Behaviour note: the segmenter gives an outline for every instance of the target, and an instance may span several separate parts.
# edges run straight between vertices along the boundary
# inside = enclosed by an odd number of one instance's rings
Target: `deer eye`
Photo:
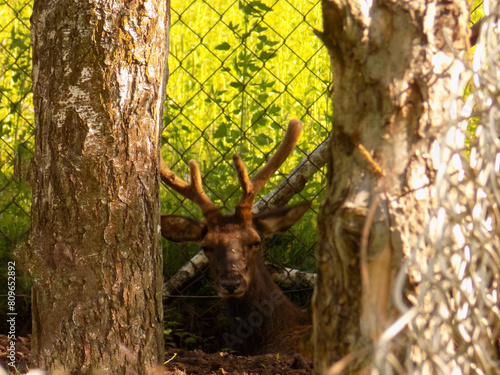
[[[257,241],[253,243],[250,245],[250,247],[255,249],[260,247],[261,242],[259,241]]]
[[[208,253],[213,251],[213,249],[212,248],[207,246],[203,246],[202,249],[205,253]]]

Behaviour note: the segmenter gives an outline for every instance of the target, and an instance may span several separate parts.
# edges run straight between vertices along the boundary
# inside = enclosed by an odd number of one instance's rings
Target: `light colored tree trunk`
[[[169,1],[73,0],[47,1],[35,0],[32,19],[34,108],[36,124],[31,239],[24,259],[33,279],[32,299],[33,315],[33,365],[49,370],[66,370],[72,373],[87,374],[94,370],[106,370],[115,374],[145,374],[163,360],[162,258],[160,236],[159,173],[159,146],[163,101],[169,21]]]
[[[330,53],[334,83],[334,115],[327,180],[327,188],[318,219],[319,223],[318,281],[313,300],[315,359],[315,369],[319,375],[342,358],[349,374],[367,372],[371,359],[371,349],[381,333],[397,316],[391,297],[394,279],[403,258],[417,243],[417,238],[425,229],[424,224],[432,202],[432,184],[436,168],[433,151],[449,118],[449,99],[463,88],[454,83],[464,68],[460,60],[466,48],[469,9],[465,0],[447,2],[397,1],[366,2],[357,0],[323,0],[324,30],[321,36]]]

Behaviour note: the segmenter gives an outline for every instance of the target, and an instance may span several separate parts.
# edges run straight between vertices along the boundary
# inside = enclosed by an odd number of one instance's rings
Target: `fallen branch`
[[[291,286],[303,288],[313,288],[316,282],[317,274],[313,273],[306,272],[295,269],[290,268],[276,265],[271,263],[266,263],[271,273],[273,280],[278,284],[283,287],[291,287]]]
[[[179,291],[185,284],[194,278],[203,270],[208,266],[208,260],[204,254],[203,250],[201,250],[194,256],[171,277],[164,283],[163,288],[163,300],[168,299],[175,291]]]
[[[290,173],[285,180],[278,185],[279,186],[254,205],[252,212],[256,214],[266,209],[270,209],[286,205],[294,195],[302,191],[306,184],[318,170],[320,170],[326,162],[329,139],[327,139],[317,148],[303,159]],[[163,300],[168,299],[172,295],[174,291],[180,291],[184,285],[194,278],[203,270],[208,266],[208,260],[201,250],[183,266],[168,280],[163,284]],[[272,275],[276,282],[281,283],[290,283],[309,287],[314,285],[316,276],[302,271],[286,268],[279,270],[275,269]]]

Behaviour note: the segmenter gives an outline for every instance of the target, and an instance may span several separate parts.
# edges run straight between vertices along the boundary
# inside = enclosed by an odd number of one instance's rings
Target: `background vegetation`
[[[232,163],[232,153],[240,153],[251,175],[263,165],[278,145],[285,132],[288,121],[294,117],[301,119],[304,124],[303,134],[294,153],[262,191],[261,197],[276,187],[298,162],[327,138],[332,114],[328,91],[331,76],[327,51],[313,32],[313,28],[321,29],[321,2],[317,0],[269,1],[220,1],[172,2],[172,20],[169,63],[170,73],[165,111],[162,153],[165,160],[178,175],[188,179],[189,171],[186,163],[191,159],[198,160],[204,179],[204,188],[212,200],[226,211],[232,211],[240,196],[240,190]],[[165,312],[165,333],[167,345],[187,348],[202,347],[207,351],[223,348],[225,344],[218,339],[226,323],[222,320],[224,305],[214,294],[211,281],[202,273],[201,276],[171,298]],[[266,243],[266,256],[269,262],[309,271],[315,271],[316,214],[324,184],[324,172],[317,174],[302,193],[294,198],[291,203],[306,199],[313,201],[313,208],[288,233],[274,238]],[[200,250],[195,244],[176,244],[165,242],[165,276],[169,277]],[[199,208],[166,188],[162,193],[162,212],[181,214],[201,219]],[[307,306],[313,289],[299,290],[293,288],[286,293],[302,306]]]
[[[265,162],[283,136],[288,122],[293,116],[301,119],[304,124],[303,133],[295,152],[261,192],[261,197],[277,186],[296,164],[326,139],[332,114],[328,93],[328,87],[331,77],[327,52],[313,32],[314,28],[321,29],[321,1],[244,1],[225,0],[221,1],[197,1],[172,4],[172,19],[170,57],[170,77],[168,85],[162,153],[166,161],[178,175],[188,177],[187,161],[192,158],[198,161],[204,177],[205,190],[214,202],[230,212],[240,197],[240,192],[231,157],[235,151],[241,155],[249,171],[257,171]],[[295,197],[292,203],[305,199],[313,201],[313,208],[290,232],[275,241],[269,254],[271,261],[285,264],[290,267],[313,271],[315,266],[313,253],[316,240],[316,210],[319,204],[325,173],[319,173],[300,196]],[[166,263],[166,276],[176,270],[199,250],[195,245],[167,244]],[[201,218],[198,209],[169,190],[162,198],[162,212],[176,213]]]
[[[0,257],[6,257],[6,249],[10,249],[28,231],[30,223],[30,208],[31,196],[29,187],[24,180],[32,154],[34,137],[34,123],[32,105],[31,82],[31,54],[29,32],[29,18],[31,14],[31,3],[24,1],[13,1],[8,3],[0,3],[0,58],[1,62],[0,71],[0,132],[1,136],[0,147]]]
[[[31,82],[31,57],[29,20],[32,10],[31,1],[21,0],[0,1],[0,133],[1,137],[0,146],[0,295],[5,296],[1,299],[0,310],[6,309],[7,262],[13,259],[13,252],[15,245],[26,237],[30,224],[31,190],[27,183],[29,163],[33,154],[34,140],[34,119],[32,105]],[[29,308],[30,301],[29,280],[18,275],[17,303],[18,321],[17,331],[21,334],[25,334],[31,330],[31,324]],[[0,322],[0,332],[6,332],[5,327],[6,322]]]

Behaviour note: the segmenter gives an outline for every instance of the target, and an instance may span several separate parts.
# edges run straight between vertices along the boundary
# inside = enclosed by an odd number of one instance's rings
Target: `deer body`
[[[262,239],[276,233],[282,233],[292,226],[310,207],[309,201],[294,206],[276,209],[257,215],[252,214],[253,201],[260,190],[293,150],[301,130],[301,123],[297,120],[291,120],[283,142],[268,163],[250,180],[243,162],[237,154],[233,154],[233,160],[243,192],[242,197],[233,214],[222,215],[218,209],[203,192],[200,173],[196,162],[190,160],[191,184],[178,178],[161,159],[161,177],[171,187],[200,206],[205,220],[199,221],[177,215],[163,215],[161,221],[162,236],[174,242],[198,242],[208,258],[216,292],[226,300],[227,309],[234,328],[232,333],[224,333],[223,337],[228,347],[234,347],[246,354],[277,353],[297,354],[300,335],[309,321],[308,317],[288,300],[272,279],[260,252],[260,243]]]
[[[292,354],[298,353],[300,337],[304,330],[309,329],[312,317],[291,303],[278,286],[274,282],[262,258],[260,256],[255,269],[256,277],[245,294],[239,298],[231,298],[226,301],[227,311],[232,323],[232,333],[223,333],[223,338],[227,346],[233,348],[246,355],[253,355],[269,353]]]

